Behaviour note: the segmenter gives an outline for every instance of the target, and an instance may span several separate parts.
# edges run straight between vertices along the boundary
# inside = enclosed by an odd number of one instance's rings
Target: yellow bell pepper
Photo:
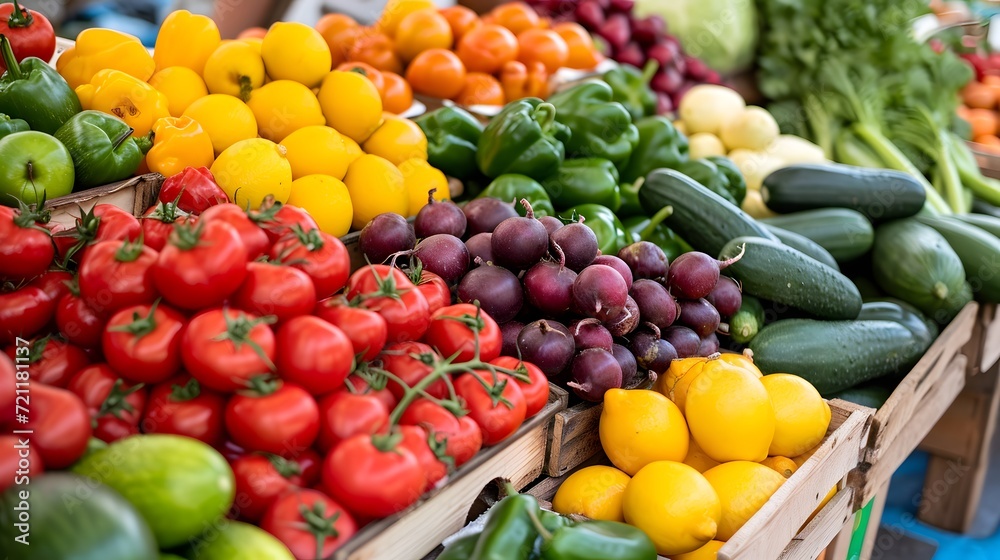
[[[123,120],[133,128],[135,137],[146,136],[152,129],[157,120],[170,115],[166,96],[145,82],[119,70],[107,69],[95,74],[90,83],[78,86],[76,92],[84,109],[99,110],[113,115]]]
[[[202,75],[206,60],[219,45],[221,40],[220,32],[216,24],[210,17],[192,13],[186,10],[178,10],[169,14],[162,23],[156,40],[153,56],[157,71],[173,66],[185,66]]]
[[[57,59],[56,68],[73,89],[90,83],[95,75],[105,69],[119,70],[144,82],[151,77],[155,69],[155,63],[151,54],[136,37],[109,29],[91,28],[83,31],[78,35],[75,45],[67,50]]]
[[[159,173],[167,177],[180,173],[187,167],[210,167],[214,161],[214,153],[211,138],[198,122],[188,117],[167,117],[157,120],[153,128],[153,144],[146,156],[146,163],[150,171]]]

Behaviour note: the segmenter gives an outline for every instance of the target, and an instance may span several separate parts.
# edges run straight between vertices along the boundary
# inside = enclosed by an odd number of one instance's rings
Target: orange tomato
[[[431,0],[389,0],[385,4],[380,17],[375,26],[379,31],[384,33],[391,37],[394,37],[399,23],[409,14],[419,10],[428,9],[434,9],[436,4]]]
[[[457,42],[469,31],[482,23],[477,14],[472,10],[464,6],[458,5],[445,8],[440,10],[441,15],[445,17],[451,27],[454,39]]]
[[[1000,138],[994,135],[983,136],[975,137],[973,141],[979,146],[976,146],[979,150],[994,154],[1000,154]]]
[[[349,61],[365,63],[377,69],[397,73],[402,72],[402,63],[396,55],[392,39],[380,32],[358,38],[350,49],[348,56]]]
[[[348,15],[331,13],[323,16],[314,27],[324,38],[333,56],[333,63],[334,67],[345,61],[350,48],[361,33],[361,28],[355,20]]]
[[[997,133],[998,118],[994,112],[988,109],[978,108],[969,109],[968,120],[971,126],[973,137],[979,137],[993,135]]]
[[[995,93],[991,87],[982,83],[972,81],[962,90],[962,97],[966,105],[972,108],[990,109],[996,106],[997,100]]]
[[[518,60],[527,64],[534,62],[541,62],[549,73],[554,73],[560,68],[566,65],[569,57],[569,49],[565,40],[555,31],[539,29],[530,29],[518,35],[519,51]]]
[[[564,22],[555,25],[552,29],[565,41],[568,49],[568,57],[564,66],[575,69],[592,69],[600,62],[601,58],[594,44],[593,39],[584,27],[574,22]]]
[[[407,61],[411,60],[421,52],[433,48],[451,49],[454,39],[451,27],[447,19],[436,10],[421,10],[409,14],[400,22],[396,30],[395,41],[396,53],[402,60]]]
[[[469,31],[458,44],[457,54],[469,71],[493,74],[499,71],[506,63],[517,59],[518,53],[518,39],[512,32],[501,26],[493,24],[483,24]]]
[[[540,21],[539,17],[533,8],[523,2],[509,2],[511,3],[502,4],[493,9],[489,15],[493,23],[498,24],[510,30],[516,35],[530,29],[537,29],[540,25]]]
[[[361,74],[367,77],[373,84],[381,97],[385,91],[386,85],[384,76],[382,72],[368,64],[361,62],[356,62],[352,61],[343,63],[336,68],[336,70],[345,71],[353,71]]]
[[[262,38],[267,34],[267,29],[260,27],[251,27],[244,30],[237,35],[237,39],[258,38]]]
[[[451,99],[459,94],[463,88],[466,74],[466,69],[457,55],[447,49],[430,49],[417,55],[406,70],[406,78],[415,92],[432,97]]]
[[[496,78],[489,74],[474,72],[468,72],[462,90],[455,99],[456,102],[463,105],[504,105],[505,101],[505,95],[500,83]]]
[[[413,92],[411,86],[403,77],[398,74],[390,72],[383,72],[382,75],[385,83],[384,90],[381,95],[384,112],[385,111],[396,114],[401,114],[410,108],[413,103]]]

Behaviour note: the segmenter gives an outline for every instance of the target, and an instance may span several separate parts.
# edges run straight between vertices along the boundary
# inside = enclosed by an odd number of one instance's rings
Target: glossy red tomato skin
[[[400,420],[400,424],[420,426],[432,433],[439,439],[446,439],[446,453],[453,458],[456,467],[460,466],[472,458],[481,449],[483,444],[482,433],[478,425],[468,416],[457,417],[440,405],[426,399],[420,398],[412,402],[403,414]]]
[[[547,377],[538,367],[531,363],[522,361],[514,357],[502,356],[489,362],[490,364],[507,369],[517,371],[528,376],[530,381],[515,380],[525,398],[526,406],[526,416],[530,418],[544,408],[548,402],[550,390]]]
[[[33,219],[33,215],[25,214],[5,206],[0,212],[0,247],[0,278],[15,281],[27,280],[46,272],[55,257],[55,250],[50,234],[42,226]]]
[[[158,383],[166,380],[178,372],[181,366],[181,345],[186,319],[180,312],[163,304],[144,304],[123,309],[113,315],[106,325],[102,339],[102,347],[105,358],[115,372],[126,380],[136,383]],[[125,329],[131,325],[150,320],[149,330],[134,334]]]
[[[301,485],[302,481],[297,472],[297,466],[264,454],[250,453],[237,458],[230,463],[235,476],[237,497],[232,511],[240,518],[255,523],[260,521],[271,504],[281,495]],[[276,464],[288,470],[284,472],[280,472]]]
[[[430,318],[427,302],[423,295],[399,269],[382,265],[371,265],[355,271],[348,283],[347,297],[352,300],[359,295],[363,296],[362,306],[381,315],[387,323],[387,341],[391,343],[415,340],[419,340],[427,330]],[[385,290],[386,282],[395,287],[394,296],[378,296]]]
[[[90,358],[84,350],[55,337],[50,336],[34,340],[27,346],[29,350],[28,359],[25,363],[30,369],[32,381],[63,388],[67,385],[72,377],[81,369],[90,363]],[[11,360],[17,359],[19,345],[10,345],[4,351]]]
[[[289,320],[278,329],[276,337],[277,354],[275,362],[279,373],[283,379],[302,387],[310,393],[317,396],[329,393],[342,387],[347,376],[352,370],[354,356],[351,342],[341,330],[320,318],[313,316],[300,316]]]
[[[316,304],[316,294],[314,286],[306,272],[287,266],[261,262],[251,262],[246,264],[246,275],[244,281],[232,296],[232,302],[236,307],[261,316],[275,316],[280,323],[295,317],[309,314]]]
[[[277,203],[274,207],[249,212],[250,218],[264,230],[271,244],[292,231],[295,226],[307,232],[319,229],[318,225],[308,212],[298,207]]]
[[[175,223],[192,224],[197,221],[197,216],[190,214],[178,208],[174,202],[162,202],[149,208],[140,219],[143,243],[147,246],[158,252],[165,246]]]
[[[77,461],[84,453],[92,433],[90,418],[86,406],[76,395],[67,390],[40,384],[30,384],[29,421],[25,424],[17,424],[27,430],[32,430],[32,451],[38,453],[46,467],[50,469],[63,469]]]
[[[250,219],[244,210],[232,203],[225,203],[210,207],[200,214],[199,222],[221,221],[226,222],[235,229],[243,243],[249,260],[253,260],[267,252],[270,242],[265,231]]]
[[[69,273],[60,271],[48,271],[25,285],[13,291],[0,293],[0,344],[4,345],[14,342],[15,338],[31,338],[52,323],[55,315],[56,305],[60,298],[70,291],[65,283],[73,279]]]
[[[225,411],[225,421],[226,431],[235,442],[249,450],[280,454],[290,450],[297,450],[309,448],[316,439],[319,432],[320,414],[316,401],[307,391],[291,383],[281,383],[279,388],[272,393],[264,395],[237,394],[230,398]]]
[[[317,229],[305,234],[294,232],[285,233],[273,246],[270,251],[270,258],[285,263],[306,273],[313,282],[318,300],[329,297],[346,286],[350,271],[350,256],[344,243],[333,236]]]
[[[282,455],[282,457],[297,464],[299,472],[300,486],[305,487],[312,487],[319,483],[321,477],[322,463],[322,458],[318,452],[312,447],[301,450],[291,451]]]
[[[427,478],[426,492],[432,488],[448,474],[448,466],[438,458],[430,446],[428,433],[423,427],[408,425],[398,427],[403,439],[399,445],[409,450],[417,459]],[[436,441],[435,445],[440,445],[440,439]]]
[[[353,393],[373,396],[379,400],[391,411],[395,408],[399,401],[385,385],[380,389],[372,388],[368,381],[356,375],[351,375],[345,381],[345,389]]]
[[[220,304],[240,287],[247,274],[247,251],[236,230],[225,222],[200,220],[195,226],[175,224],[175,230],[153,266],[154,285],[167,302],[181,309],[197,310]],[[178,228],[197,238],[196,244],[191,248],[182,242],[182,237]]]
[[[76,228],[74,232],[78,244],[84,243],[72,257],[77,263],[81,262],[93,245],[105,241],[134,241],[140,237],[142,228],[138,220],[130,213],[112,204],[99,203],[95,205],[90,212],[76,219]]]
[[[32,478],[42,475],[45,471],[43,462],[39,455],[31,449],[30,438],[20,439],[16,436],[10,435],[0,435],[0,492],[12,486],[29,484]]]
[[[232,309],[209,309],[193,317],[184,330],[181,343],[181,358],[184,368],[205,387],[224,393],[229,393],[249,387],[250,378],[270,372],[275,356],[275,336],[270,327],[256,316]],[[247,340],[237,347],[232,340],[224,338],[227,334],[227,321],[249,321],[255,324],[247,331]]]
[[[390,279],[398,290],[414,288],[413,284],[402,269],[380,264],[372,264],[360,268],[351,275],[348,282],[346,296],[350,301],[359,295],[377,292],[382,284]]]
[[[58,331],[70,342],[83,348],[96,348],[100,346],[106,319],[85,303],[80,296],[72,293],[67,293],[61,297],[57,303],[55,314],[55,321]]]
[[[363,308],[349,306],[344,298],[333,297],[318,302],[314,314],[341,329],[351,342],[354,354],[360,357],[361,361],[371,361],[381,352],[385,345],[388,334],[388,325],[381,315]]]
[[[352,394],[345,389],[325,396],[319,401],[320,421],[320,430],[316,446],[324,453],[328,452],[342,441],[357,435],[369,435],[382,432],[389,426],[390,411],[383,402],[373,395]]]
[[[105,364],[94,364],[79,371],[69,383],[68,389],[80,398],[87,407],[90,415],[94,422],[94,436],[106,442],[111,442],[139,433],[139,425],[147,400],[147,390],[142,387],[123,398],[128,405],[112,412],[102,412],[101,409],[114,389],[121,393],[134,387],[123,382],[116,389],[115,385],[120,379],[111,368]]]
[[[419,342],[410,341],[387,345],[381,355],[382,367],[399,378],[411,388],[415,386],[432,372],[433,366],[413,357],[413,355],[425,356],[429,360],[440,360],[440,356],[429,345]],[[442,376],[428,384],[424,390],[431,396],[437,398],[446,398],[449,394],[447,384]],[[406,389],[395,381],[389,380],[387,387],[397,399],[401,399]]]
[[[457,354],[456,361],[462,362],[474,359],[477,339],[479,345],[480,359],[487,362],[499,357],[502,346],[502,336],[499,326],[485,311],[479,310],[478,322],[481,326],[475,333],[472,328],[454,319],[475,321],[477,316],[477,307],[471,304],[461,303],[441,308],[432,315],[428,330],[424,338],[426,342],[436,348],[442,356],[450,356]]]
[[[88,306],[104,316],[109,317],[119,310],[136,305],[151,303],[157,298],[157,292],[153,284],[152,268],[158,258],[158,252],[146,246],[128,247],[117,241],[104,241],[90,246],[85,256],[81,260],[78,273],[78,279],[80,294]],[[139,255],[126,255],[134,250]]]
[[[451,304],[451,292],[446,282],[438,275],[432,272],[424,270],[416,284],[417,289],[421,291],[427,301],[429,312],[432,314],[442,308]]]
[[[479,426],[482,432],[484,445],[494,445],[513,435],[525,420],[527,407],[523,394],[514,379],[504,374],[497,374],[495,382],[490,372],[478,371],[478,376],[494,387],[505,382],[501,395],[510,405],[500,401],[494,407],[493,400],[480,381],[475,378],[472,373],[464,374],[454,381],[456,391],[464,400],[469,411],[469,415]]]
[[[374,445],[373,438],[379,436],[356,435],[338,444],[325,459],[323,467],[323,486],[330,491],[332,497],[351,511],[368,517],[381,518],[403,510],[418,500],[426,486],[426,476],[417,459],[409,450],[399,447],[382,451]]]
[[[358,525],[349,512],[328,496],[320,491],[309,489],[297,489],[286,493],[276,499],[268,509],[261,523],[261,528],[275,536],[287,546],[296,560],[313,560],[317,558],[328,558],[357,532]],[[336,536],[323,536],[321,542],[316,542],[321,538],[304,528],[307,524],[303,516],[303,508],[312,512],[330,521]]]
[[[225,398],[220,394],[203,388],[187,374],[181,374],[154,386],[151,390],[140,427],[144,433],[172,434],[184,436],[199,440],[214,447],[220,446],[225,438],[224,421]],[[188,389],[187,394],[181,389]]]

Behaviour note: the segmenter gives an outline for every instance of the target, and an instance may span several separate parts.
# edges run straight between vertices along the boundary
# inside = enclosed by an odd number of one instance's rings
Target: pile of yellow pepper
[[[427,163],[427,140],[420,128],[410,120],[384,111],[377,87],[361,73],[331,70],[332,56],[324,38],[314,29],[301,23],[281,22],[274,24],[263,38],[223,40],[213,19],[181,10],[169,14],[162,24],[152,55],[135,37],[109,29],[89,29],[80,33],[74,46],[57,58],[56,69],[77,93],[83,107],[115,115],[133,127],[136,138],[152,134],[153,142],[143,168],[169,177],[189,167],[210,167],[217,181],[233,202],[256,209],[267,195],[309,211],[325,232],[339,236],[361,227],[382,211],[411,216],[426,203],[428,190],[436,189],[435,198],[448,198],[447,177]]]

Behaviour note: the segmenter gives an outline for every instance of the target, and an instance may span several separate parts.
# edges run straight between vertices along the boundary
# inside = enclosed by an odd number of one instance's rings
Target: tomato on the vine
[[[357,532],[357,524],[349,512],[325,494],[316,490],[308,489],[296,489],[277,498],[268,509],[261,523],[261,528],[273,535],[286,546],[297,560],[312,560],[331,557],[335,551]]]
[[[107,317],[124,308],[142,304],[150,304],[156,299],[157,293],[154,287],[152,268],[158,258],[158,253],[138,240],[134,241],[104,241],[91,245],[81,260],[78,273],[78,284],[81,296],[90,308]]]
[[[451,303],[451,292],[447,284],[443,278],[432,272],[425,270],[420,270],[419,277],[415,279],[411,279],[427,300],[429,312],[432,314]]]
[[[301,208],[277,202],[272,199],[266,199],[259,210],[250,210],[249,215],[250,219],[261,227],[269,238],[270,243],[274,243],[280,238],[291,231],[296,226],[304,231],[319,230],[316,222],[308,212]]]
[[[427,478],[418,460],[409,450],[398,445],[399,434],[371,435],[355,435],[339,443],[324,460],[322,483],[332,496],[351,511],[368,517],[380,518],[401,511],[417,501],[424,492]]]
[[[469,411],[469,415],[479,426],[482,431],[484,445],[493,445],[500,442],[514,434],[526,418],[526,401],[515,379],[498,372],[494,380],[493,373],[485,371],[464,374],[454,381],[456,391],[464,400]]]
[[[400,424],[421,426],[433,434],[436,439],[446,441],[445,453],[454,459],[456,468],[469,460],[482,448],[483,442],[482,432],[477,424],[467,415],[457,416],[439,404],[422,398],[413,401],[404,412],[400,420]]]
[[[160,383],[178,372],[181,365],[180,349],[186,319],[180,312],[158,303],[138,305],[120,310],[107,322],[102,339],[102,348],[106,361],[117,374],[131,382]]]
[[[236,230],[225,222],[200,220],[194,225],[176,224],[167,244],[160,253],[158,259],[153,268],[154,285],[168,302],[179,308],[193,310],[220,304],[240,287],[247,273],[247,251]]]
[[[350,272],[350,256],[346,247],[340,239],[317,229],[306,230],[300,227],[293,227],[277,241],[271,249],[269,255],[271,259],[303,271],[312,279],[318,299],[328,298],[346,285]]]
[[[289,320],[279,328],[276,337],[277,354],[275,362],[279,373],[282,378],[303,388],[313,395],[322,395],[341,388],[347,376],[351,372],[354,358],[351,341],[340,329],[318,317],[312,316],[300,316]]]
[[[240,311],[227,309],[212,309],[203,312],[191,319],[183,333],[181,345],[181,359],[186,370],[205,387],[225,393],[229,393],[250,387],[250,380],[255,376],[273,371],[275,354],[275,337],[266,319]]]
[[[161,251],[166,244],[175,223],[190,224],[196,221],[197,217],[181,210],[175,202],[161,202],[149,208],[144,214],[141,223],[144,244],[156,251]]]
[[[87,408],[79,397],[67,390],[40,384],[31,384],[30,403],[26,403],[30,408],[27,423],[19,423],[18,426],[32,431],[32,451],[38,453],[46,467],[53,469],[62,469],[71,465],[79,459],[87,449],[88,441],[92,434],[91,421]]]
[[[290,451],[282,455],[283,458],[295,462],[299,468],[299,477],[301,481],[300,486],[305,487],[312,487],[319,483],[321,477],[322,463],[322,458],[314,448],[309,448],[299,451]]]
[[[363,308],[350,306],[342,296],[335,296],[318,302],[314,311],[315,315],[338,327],[350,339],[354,355],[359,356],[361,361],[371,361],[381,352],[385,345],[388,333],[388,327],[386,321],[377,313]]]
[[[276,317],[279,323],[295,317],[310,314],[316,302],[316,293],[312,281],[305,272],[288,266],[266,262],[254,262],[246,264],[246,276],[242,284],[231,297],[234,306],[257,315],[268,315]]]
[[[253,391],[239,392],[230,398],[225,411],[225,429],[235,443],[249,450],[281,454],[303,450],[311,446],[316,439],[320,429],[320,411],[314,398],[302,388],[293,384],[259,377],[252,380]]]
[[[547,376],[535,365],[510,356],[502,356],[488,362],[492,365],[515,371],[520,374],[529,377],[527,381],[518,378],[514,379],[521,390],[526,402],[526,417],[532,417],[545,407],[548,401],[550,391]]]
[[[388,342],[400,342],[420,339],[427,330],[430,316],[426,299],[400,269],[380,265],[370,265],[355,272],[349,281],[347,296],[351,301],[360,296],[360,305],[381,315],[387,323]]]
[[[58,330],[68,341],[83,348],[95,348],[100,346],[106,320],[80,297],[78,284],[75,279],[69,284],[69,292],[59,299],[55,311],[55,323]]]
[[[373,396],[382,402],[390,412],[398,404],[398,400],[387,387],[387,379],[383,376],[375,376],[374,374],[362,375],[356,371],[345,380],[345,389],[349,392],[357,394]],[[371,384],[375,381],[375,387]]]
[[[268,508],[279,496],[292,489],[302,485],[300,466],[294,461],[289,461],[275,454],[259,453],[251,453],[238,457],[230,463],[235,476],[236,498],[233,510],[240,518],[258,523],[263,517]]]
[[[355,394],[346,390],[342,390],[323,397],[319,402],[320,420],[320,428],[317,445],[321,451],[327,452],[342,441],[359,434],[369,435],[381,432],[388,427],[390,411],[386,404],[372,394]]]
[[[112,204],[97,204],[89,211],[77,217],[73,235],[75,243],[68,253],[68,257],[80,262],[93,245],[103,241],[134,241],[140,237],[142,230],[140,223],[132,214]]]
[[[475,356],[478,333],[479,356],[482,361],[489,361],[499,357],[502,346],[502,333],[497,323],[484,311],[471,304],[461,303],[441,308],[433,314],[424,340],[439,351],[441,355],[450,357],[457,354],[456,362],[471,361]]]
[[[226,223],[234,228],[243,242],[248,258],[252,260],[267,252],[270,242],[266,232],[249,218],[246,212],[237,205],[230,203],[225,203],[212,206],[205,210],[199,217],[199,222],[221,221]]]
[[[31,381],[59,387],[65,387],[74,375],[90,363],[87,353],[82,349],[52,335],[36,339],[30,342],[28,356],[20,356],[28,360],[20,362],[30,371]],[[12,345],[5,349],[6,354],[13,360],[17,358],[18,346]]]
[[[4,207],[0,208],[0,237],[3,241],[0,245],[0,278],[17,281],[30,279],[45,272],[55,258],[55,251],[50,232],[42,226],[50,219],[47,211],[34,211],[25,205],[19,210]]]
[[[150,393],[148,401],[140,427],[144,433],[172,434],[185,436],[202,441],[212,446],[220,446],[225,435],[224,426],[224,415],[225,399],[222,395],[201,387],[198,381],[185,374],[176,376],[155,386]]]
[[[425,473],[427,480],[425,491],[431,489],[448,474],[448,466],[442,459],[452,463],[453,459],[446,454],[446,445],[442,440],[430,436],[428,432],[421,426],[403,425],[398,428],[402,438],[399,445],[409,450],[417,459]]]
[[[118,377],[112,369],[105,364],[95,364],[80,370],[69,383],[68,389],[80,398],[86,406],[93,422],[94,436],[106,442],[112,442],[138,433],[140,420],[145,408],[147,393],[142,384],[130,385]]]
[[[387,345],[380,356],[383,369],[397,377],[410,388],[414,387],[430,374],[434,369],[434,364],[440,361],[440,356],[428,344],[410,341]],[[447,382],[442,376],[429,383],[423,390],[429,395],[438,398],[446,398],[449,394]],[[387,386],[397,399],[402,399],[406,389],[391,377]]]

